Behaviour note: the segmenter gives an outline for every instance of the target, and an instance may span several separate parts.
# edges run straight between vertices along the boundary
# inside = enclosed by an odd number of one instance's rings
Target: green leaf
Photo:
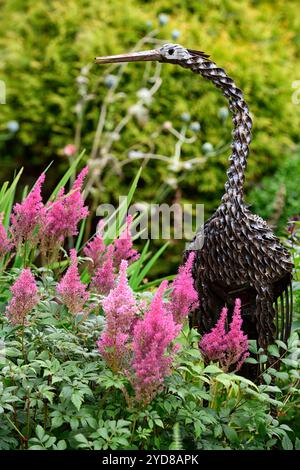
[[[36,434],[40,441],[42,442],[44,438],[45,434],[45,432],[43,428],[41,427],[43,426],[37,425],[36,428]]]
[[[81,221],[79,234],[78,234],[76,243],[75,248],[77,252],[79,252],[81,247],[81,243],[84,235],[84,232],[86,224],[87,219],[86,218]]]
[[[215,365],[211,364],[212,365],[209,365],[203,370],[204,374],[205,372],[208,373],[213,374],[217,373],[221,373],[223,372],[220,368]]]
[[[245,361],[247,363],[254,364],[258,364],[258,362],[255,358],[251,357],[247,357]]]
[[[265,373],[264,372],[263,377],[267,385],[269,385],[271,383],[272,379],[271,375],[267,373]]]
[[[276,357],[280,357],[280,354],[278,348],[275,344],[272,344],[268,346],[268,351],[272,356]]]
[[[160,427],[163,428],[164,428],[164,425],[162,420],[160,419],[154,419],[155,424]]]
[[[223,425],[223,427],[224,433],[228,440],[232,443],[236,443],[239,441],[237,432],[234,429],[227,425]]]
[[[300,440],[297,436],[296,438],[295,443],[295,450],[300,450]]]
[[[231,387],[229,386],[233,383],[232,382],[227,374],[220,374],[216,376],[215,380],[223,384],[225,387],[226,388]]]
[[[73,392],[71,398],[71,400],[74,405],[77,409],[79,411],[81,407],[83,400],[83,399],[82,395],[78,392]]]
[[[284,434],[282,441],[282,446],[284,450],[293,450],[293,444],[291,440],[290,439],[287,434]]]
[[[139,258],[134,265],[134,270],[131,275],[130,280],[130,286],[131,286],[133,290],[135,290],[137,286],[137,278],[144,261],[145,258],[149,248],[150,242],[148,239],[146,243],[144,246],[141,254]]]
[[[75,435],[75,440],[80,443],[82,444],[86,444],[84,445],[89,446],[89,443],[87,439],[84,435],[80,433],[80,434]]]
[[[65,450],[67,448],[67,444],[66,444],[65,440],[60,440],[57,444],[57,450]]]
[[[9,188],[7,190],[7,186],[6,184],[5,189],[3,192],[1,191],[2,197],[1,195],[0,204],[0,212],[4,212],[5,216],[3,223],[6,229],[8,228],[9,219],[10,215],[10,209],[12,206],[14,198],[16,188],[20,178],[23,171],[23,167],[21,169],[15,177]]]
[[[266,363],[268,359],[267,355],[263,354],[262,353],[259,357],[259,363]]]

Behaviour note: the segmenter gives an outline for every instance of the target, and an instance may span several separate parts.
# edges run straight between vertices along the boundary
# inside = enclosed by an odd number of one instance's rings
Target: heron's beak
[[[99,64],[114,63],[128,62],[149,61],[157,61],[161,60],[161,55],[159,51],[155,50],[151,50],[139,52],[133,52],[125,54],[116,55],[99,57],[95,57],[95,63]]]

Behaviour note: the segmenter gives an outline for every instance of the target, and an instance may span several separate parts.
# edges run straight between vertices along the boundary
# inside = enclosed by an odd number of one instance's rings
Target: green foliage
[[[249,194],[249,202],[253,204],[253,210],[261,215],[263,218],[268,219],[276,226],[279,233],[284,233],[286,229],[288,219],[299,215],[300,188],[298,178],[295,176],[300,174],[300,154],[298,149],[297,153],[288,156],[284,158],[273,175],[264,177],[261,181]]]
[[[254,117],[254,138],[248,171],[248,183],[255,181],[267,172],[273,171],[298,140],[299,116],[297,107],[291,103],[292,83],[300,74],[297,58],[299,43],[299,25],[298,2],[268,1],[260,2],[231,0],[227,1],[211,0],[206,2],[158,0],[151,2],[113,0],[109,2],[75,0],[45,2],[32,0],[23,1],[9,0],[2,6],[0,24],[2,33],[0,44],[3,51],[0,67],[0,74],[7,86],[7,104],[2,107],[2,132],[7,135],[6,123],[11,120],[19,121],[20,130],[7,136],[2,142],[2,172],[15,165],[16,155],[21,163],[45,166],[47,161],[58,156],[66,143],[73,141],[76,123],[74,108],[78,100],[78,88],[76,81],[82,67],[92,62],[95,55],[120,52],[129,49],[150,30],[146,22],[151,20],[154,28],[158,25],[157,15],[163,12],[169,15],[169,23],[160,29],[159,38],[170,41],[173,28],[181,31],[178,41],[191,47],[203,49],[210,53],[216,62],[225,67],[245,93]],[[180,68],[164,66],[162,70],[163,83],[151,108],[150,118],[144,127],[134,121],[116,144],[114,153],[118,159],[123,160],[128,149],[140,141],[148,150],[150,137],[164,121],[171,120],[178,128],[181,113],[189,111],[193,119],[201,122],[201,143],[183,148],[183,158],[199,157],[202,143],[209,142],[215,147],[230,140],[230,119],[219,118],[219,110],[226,105],[224,97],[208,83]],[[198,171],[187,173],[181,185],[184,198],[205,202],[207,213],[211,212],[218,202],[223,189],[228,154],[228,149],[199,167]],[[93,65],[89,79],[91,92],[97,95],[87,105],[83,127],[83,145],[90,155],[96,124],[98,109],[106,92],[102,78],[107,69]],[[125,68],[119,87],[127,96],[111,106],[105,125],[107,131],[113,130],[124,114],[124,110],[135,98],[136,84],[141,83],[144,65],[134,65]],[[160,162],[151,162],[143,178],[145,184],[140,194],[141,200],[151,200],[168,175],[168,169]],[[125,191],[133,170],[124,168],[120,185],[120,175],[108,173],[104,184],[108,188],[107,199]],[[157,153],[172,155],[174,150],[172,138],[167,135],[156,138]]]
[[[112,373],[107,367],[95,347],[95,342],[103,329],[104,323],[102,315],[93,315],[77,326],[68,322],[62,306],[58,305],[53,309],[53,297],[45,290],[42,303],[29,318],[29,325],[19,329],[11,327],[3,315],[0,320],[0,339],[4,345],[0,359],[0,449],[56,450],[73,449],[222,449],[267,449],[282,448],[289,450],[299,445],[299,432],[294,427],[299,393],[296,382],[300,377],[294,359],[300,352],[298,337],[295,332],[285,349],[281,370],[270,369],[267,373],[273,375],[275,382],[272,386],[266,384],[256,385],[240,376],[230,373],[226,374],[215,365],[204,366],[198,348],[199,334],[185,326],[179,338],[181,348],[171,376],[167,378],[161,391],[149,405],[142,407],[129,402],[125,398],[130,392],[130,385],[126,376]],[[276,416],[270,414],[271,405],[276,411]]]

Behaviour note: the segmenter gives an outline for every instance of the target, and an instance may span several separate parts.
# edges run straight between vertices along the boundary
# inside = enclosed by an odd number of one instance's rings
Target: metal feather
[[[215,323],[221,308],[225,304],[233,310],[235,297],[242,298],[243,328],[250,339],[256,339],[260,347],[267,351],[267,347],[278,337],[285,341],[290,334],[292,309],[291,284],[293,265],[288,252],[265,221],[260,217],[251,213],[244,200],[244,184],[251,134],[252,122],[249,110],[242,93],[231,78],[202,52],[190,51],[192,57],[180,65],[201,75],[219,88],[227,99],[232,113],[233,129],[232,153],[229,158],[230,166],[227,172],[227,181],[221,203],[212,216],[197,233],[190,247],[192,251],[201,235],[203,242],[202,248],[196,252],[195,262],[193,271],[200,302],[200,309],[193,316],[191,323],[203,333],[208,332]],[[280,299],[280,315],[278,311],[278,299]]]

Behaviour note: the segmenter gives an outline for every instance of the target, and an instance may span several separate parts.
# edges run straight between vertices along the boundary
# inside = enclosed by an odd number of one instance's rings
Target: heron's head
[[[192,52],[180,45],[176,44],[166,44],[161,47],[156,49],[146,51],[138,52],[133,52],[125,54],[116,55],[110,56],[96,57],[94,62],[99,64],[112,63],[148,61],[171,62],[178,62],[183,61],[191,57]]]

